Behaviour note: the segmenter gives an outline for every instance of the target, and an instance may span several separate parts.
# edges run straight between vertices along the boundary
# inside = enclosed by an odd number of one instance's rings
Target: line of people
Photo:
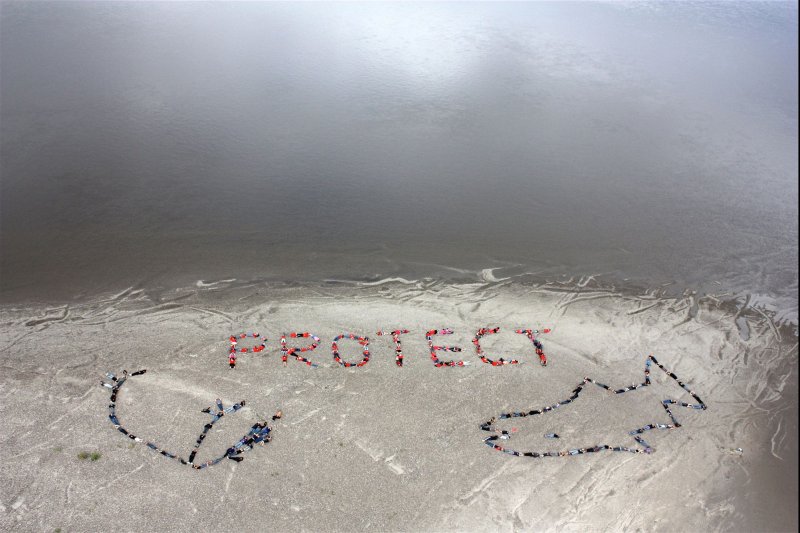
[[[496,366],[500,366],[510,364],[519,364],[519,360],[515,359],[506,360],[502,356],[497,360],[489,359],[485,354],[480,344],[480,339],[489,334],[495,334],[500,330],[499,326],[494,328],[480,328],[473,339],[473,343],[476,349],[477,354],[482,362]]]
[[[404,358],[400,339],[400,335],[410,333],[410,331],[406,329],[400,329],[389,332],[381,331],[377,331],[377,335],[381,336],[391,334],[392,337],[395,344],[395,351],[396,357],[395,362],[398,367],[402,367]]]
[[[247,353],[250,351],[257,353],[263,351],[266,347],[267,338],[256,332],[252,333],[241,333],[238,335],[231,335],[229,338],[230,345],[229,354],[229,365],[231,369],[235,368],[237,361],[237,352],[242,353]],[[253,337],[256,341],[255,345],[251,348],[243,347],[238,347],[238,341],[248,338],[246,337]]]
[[[368,363],[370,358],[369,345],[369,339],[366,337],[360,336],[351,333],[347,334],[342,334],[335,337],[332,343],[332,353],[335,361],[346,368],[353,367],[360,367],[364,366]],[[363,348],[363,359],[357,363],[351,363],[341,359],[337,343],[342,339],[347,339],[356,340]]]
[[[436,345],[433,344],[433,335],[448,335],[454,333],[452,329],[447,328],[429,330],[425,335],[429,348],[432,361],[437,368],[445,366],[450,367],[462,366],[467,366],[471,363],[462,360],[454,361],[443,361],[439,359],[436,353],[438,351],[448,351],[457,353],[463,350],[459,347]]]
[[[543,366],[547,366],[547,358],[545,354],[543,344],[534,336],[539,333],[539,331],[530,329],[517,329],[514,333],[521,334],[525,334],[534,345],[535,351],[540,360],[540,364]],[[545,334],[550,332],[550,329],[546,328],[542,330]]]
[[[313,351],[317,348],[320,342],[320,338],[308,332],[299,333],[293,332],[290,334],[290,338],[311,338],[313,342],[309,345],[304,347],[287,347],[286,336],[282,335],[280,340],[283,366],[286,366],[289,354],[299,361],[304,363],[308,366],[315,368],[319,366],[300,354],[301,353]]]

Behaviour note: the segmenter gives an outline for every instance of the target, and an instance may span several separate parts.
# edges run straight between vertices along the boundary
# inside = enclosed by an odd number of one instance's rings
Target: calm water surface
[[[797,3],[387,4],[3,2],[0,14],[1,207],[2,299],[7,302],[78,297],[134,285],[172,286],[219,278],[317,280],[331,278],[367,279],[384,276],[476,276],[481,269],[500,267],[493,275],[596,275],[650,285],[757,295],[796,315],[798,234]]]

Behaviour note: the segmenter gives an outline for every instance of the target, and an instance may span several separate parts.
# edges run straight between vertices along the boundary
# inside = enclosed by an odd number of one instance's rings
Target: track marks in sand
[[[154,376],[148,376],[148,380],[149,384],[168,390],[174,393],[183,393],[201,400],[201,403],[207,402],[209,398],[213,398],[217,395],[209,390],[199,386],[189,384],[183,381],[168,377]],[[226,402],[229,400],[223,398]]]
[[[89,326],[94,325],[105,326],[114,322],[136,318],[146,315],[156,315],[168,313],[186,307],[182,301],[195,296],[191,294],[180,295],[174,298],[164,300],[147,294],[144,290],[130,287],[123,291],[110,297],[90,302],[45,309],[42,315],[28,318],[23,324],[27,327],[37,327],[41,330],[57,323],[75,323]],[[194,309],[202,312],[202,309]]]
[[[384,458],[384,452],[381,450],[373,450],[362,441],[356,439],[354,442],[358,448],[368,455],[374,462],[379,463],[383,458],[383,464],[390,470],[397,475],[403,475],[405,472],[405,468],[400,464],[395,461],[396,455],[394,454],[388,457]]]
[[[51,322],[58,322],[63,321],[67,319],[70,313],[69,306],[64,306],[61,310],[62,312],[60,316],[52,316],[46,315],[42,317],[33,318],[25,322],[25,326],[32,327],[43,324],[47,324]],[[53,311],[59,309],[49,309],[45,312]]]
[[[84,395],[79,398],[79,403],[72,409],[57,418],[48,425],[48,429],[54,429],[59,422],[65,418],[71,415],[80,409],[84,407],[84,401],[92,392],[96,390],[96,387],[91,387]]]
[[[83,325],[104,325],[122,320],[137,319],[147,315],[153,316],[171,312],[184,308],[183,304],[172,302],[166,302],[133,311],[128,314],[99,321],[91,322],[82,322]]]
[[[159,487],[156,485],[150,485],[147,489],[157,493],[162,494],[169,498],[174,498],[180,501],[184,502],[186,507],[190,508],[193,514],[198,514],[198,509],[195,505],[193,500],[187,497],[182,495],[175,491],[169,491]]]
[[[194,284],[198,289],[202,289],[209,290],[223,288],[228,285],[236,281],[237,281],[236,278],[226,279],[214,281],[199,280]]]
[[[145,466],[144,462],[137,467],[132,470],[121,475],[115,478],[111,481],[105,485],[101,485],[81,494],[82,497],[88,496],[102,490],[104,490],[110,487],[119,481],[141,470]]]
[[[492,484],[511,467],[512,463],[506,462],[491,474],[483,479],[474,487],[469,491],[463,494],[458,497],[458,502],[460,505],[467,506],[471,504],[479,497],[488,491]]]
[[[785,432],[781,434],[782,423],[782,419],[778,419],[778,424],[770,439],[770,451],[773,456],[782,461],[785,460],[776,453],[776,448],[780,446],[783,441],[785,436]]]
[[[0,352],[8,350],[13,347],[19,342],[25,338],[26,337],[34,333],[33,331],[29,331],[20,335],[19,335],[14,339],[7,345],[1,348],[0,347]]]
[[[223,318],[231,324],[234,320],[232,316],[226,313],[217,310],[192,306],[187,306],[187,308],[198,312],[208,314],[219,317]]]
[[[657,301],[651,304],[646,306],[642,306],[643,301],[642,303],[640,300],[640,305],[637,309],[630,311],[629,310],[626,314],[629,316],[639,314],[655,307],[659,305],[660,302]]]
[[[405,473],[405,469],[400,465],[394,462],[395,455],[393,455],[383,460],[391,470],[398,475],[401,475]]]
[[[290,425],[294,426],[304,422],[312,417],[323,408],[318,408],[311,411],[304,416],[297,420],[291,423]]]
[[[224,503],[229,492],[231,484],[235,475],[237,465],[233,464],[231,467],[225,483],[223,492],[220,498],[220,503]]]

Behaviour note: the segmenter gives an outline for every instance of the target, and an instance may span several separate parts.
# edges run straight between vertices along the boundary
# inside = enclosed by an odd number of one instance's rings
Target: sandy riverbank
[[[797,334],[794,326],[777,323],[759,309],[738,310],[711,297],[664,298],[652,293],[621,292],[587,283],[570,285],[497,282],[466,284],[397,280],[384,283],[299,286],[221,283],[163,292],[129,290],[106,298],[54,308],[15,306],[2,308],[1,439],[5,461],[0,476],[0,526],[5,530],[232,530],[268,528],[292,531],[526,530],[797,530]],[[653,354],[706,402],[708,410],[673,409],[683,427],[646,435],[656,452],[650,455],[607,451],[587,455],[536,459],[512,457],[483,446],[479,424],[502,412],[537,409],[568,397],[585,375],[616,388],[642,381],[646,355]],[[652,372],[653,386],[619,395],[588,387],[577,401],[551,415],[514,420],[513,447],[524,450],[557,450],[603,443],[636,446],[628,431],[650,422],[669,423],[660,403],[663,398],[693,399],[662,372]],[[285,417],[274,424],[273,442],[245,453],[243,463],[228,461],[199,472],[159,455],[117,432],[107,418],[108,390],[99,385],[105,371],[148,369],[148,373],[127,382],[117,401],[118,418],[132,431],[186,457],[208,416],[200,411],[219,397],[227,404],[246,398],[246,407],[216,424],[198,455],[198,461],[220,454],[259,419],[281,408]],[[329,345],[337,334],[349,332],[370,336],[371,361],[362,368],[346,369],[334,364]],[[309,356],[320,368],[280,362],[279,336],[288,331],[311,331],[323,340]],[[440,355],[472,362],[465,368],[434,368],[428,352],[424,331],[445,326],[456,331],[436,343],[462,346],[464,352]],[[227,367],[228,334],[256,330],[269,337],[263,353],[242,355],[235,371]],[[479,362],[471,342],[477,328],[500,325],[500,333],[482,339],[489,357],[517,355],[524,364],[497,368]],[[528,339],[512,331],[521,327],[552,330],[541,338],[550,364],[542,368]],[[374,332],[402,327],[411,331],[402,337],[406,365],[396,367],[392,340]],[[345,360],[361,359],[354,342],[340,343]],[[102,453],[98,461],[77,458],[81,451]],[[559,441],[543,437],[552,430],[562,435]]]

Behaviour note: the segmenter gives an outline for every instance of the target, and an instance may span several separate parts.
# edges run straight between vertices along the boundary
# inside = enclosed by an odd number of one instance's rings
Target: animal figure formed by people
[[[649,454],[656,450],[641,437],[647,432],[655,429],[670,430],[682,427],[672,412],[671,405],[706,411],[707,406],[696,393],[689,389],[685,383],[650,355],[646,359],[644,372],[645,378],[644,382],[616,389],[587,377],[573,389],[570,397],[554,404],[533,410],[499,414],[499,420],[541,415],[578,400],[580,394],[584,387],[591,383],[613,394],[623,394],[650,385],[651,363],[655,364],[691,396],[697,403],[689,403],[669,398],[662,400],[661,404],[671,423],[651,423],[627,432],[641,447],[632,447],[621,445],[598,444],[588,447],[574,448],[557,452],[523,452],[500,446],[498,440],[509,440],[516,430],[509,431],[497,429],[495,425],[496,417],[480,425],[480,429],[494,434],[484,439],[486,445],[496,450],[514,456],[537,457],[561,457],[605,451],[605,450]],[[551,433],[544,436],[548,438],[560,438],[557,434]]]
[[[111,389],[108,417],[115,429],[135,442],[143,442],[150,449],[168,458],[174,459],[183,464],[198,470],[217,464],[227,458],[238,462],[244,459],[238,455],[247,450],[251,450],[255,444],[270,442],[272,428],[268,426],[266,422],[260,422],[253,425],[248,433],[240,439],[222,455],[200,464],[194,462],[199,449],[208,433],[222,417],[237,412],[245,406],[245,399],[226,408],[221,400],[217,399],[214,406],[205,408],[201,412],[211,415],[211,421],[205,424],[195,443],[194,447],[187,459],[165,450],[153,442],[149,441],[144,441],[122,426],[117,415],[116,408],[117,397],[122,386],[129,378],[145,374],[147,370],[140,370],[129,374],[125,369],[119,378],[110,372],[106,374],[107,381],[101,381],[102,386]],[[273,421],[280,419],[283,412],[279,410],[272,418]]]

